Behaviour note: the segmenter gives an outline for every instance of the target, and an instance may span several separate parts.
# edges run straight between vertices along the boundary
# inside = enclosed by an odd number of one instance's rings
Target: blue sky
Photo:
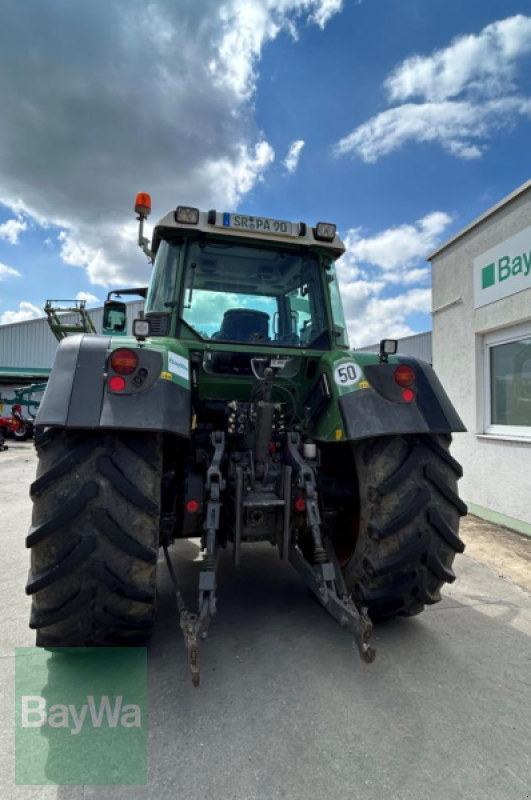
[[[131,207],[136,190],[152,192],[155,218],[180,203],[296,220],[336,222],[349,247],[340,269],[351,341],[354,346],[430,328],[430,284],[425,255],[528,178],[531,123],[531,11],[524,2],[485,0],[481,3],[410,0],[208,0],[196,5],[177,0],[154,0],[148,26],[144,3],[95,0],[89,8],[73,10],[65,0],[10,5],[0,36],[0,95],[4,112],[0,124],[0,322],[36,317],[48,297],[73,298],[80,292],[101,300],[110,288],[149,280],[149,270],[134,243],[135,223]],[[289,149],[300,152],[286,166]]]

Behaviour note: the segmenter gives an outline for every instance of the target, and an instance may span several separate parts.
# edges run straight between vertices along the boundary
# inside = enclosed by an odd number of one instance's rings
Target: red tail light
[[[396,368],[394,375],[395,382],[402,388],[409,388],[414,384],[416,377],[415,371],[409,365],[403,364]]]
[[[138,358],[134,351],[124,348],[113,351],[110,360],[110,365],[114,372],[120,375],[130,375],[137,369],[138,363]]]
[[[119,392],[124,390],[125,386],[125,381],[123,377],[113,376],[109,382],[109,386],[112,391]]]

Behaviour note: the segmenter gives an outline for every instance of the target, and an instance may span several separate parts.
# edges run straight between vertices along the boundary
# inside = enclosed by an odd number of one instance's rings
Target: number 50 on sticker
[[[361,374],[358,365],[353,362],[346,362],[335,368],[334,375],[335,382],[340,386],[350,386],[356,384],[360,378]]]

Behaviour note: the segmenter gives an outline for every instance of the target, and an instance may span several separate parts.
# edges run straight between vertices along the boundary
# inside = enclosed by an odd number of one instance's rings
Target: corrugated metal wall
[[[57,346],[57,341],[51,331],[46,318],[0,326],[0,367],[29,368],[47,368],[52,366]],[[136,301],[128,304],[127,325],[129,334],[131,332],[132,321],[143,307],[143,301]],[[89,309],[89,313],[99,334],[100,333],[103,319],[103,307]],[[68,314],[64,316],[65,322],[75,324],[78,320],[75,315]]]
[[[397,353],[400,355],[409,355],[416,358],[419,358],[432,364],[432,332],[426,332],[407,337],[398,340],[398,349]],[[357,349],[364,351],[379,352],[380,343],[358,348]]]

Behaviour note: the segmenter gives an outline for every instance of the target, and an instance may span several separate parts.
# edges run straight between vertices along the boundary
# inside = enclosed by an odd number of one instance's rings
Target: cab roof
[[[291,233],[274,232],[270,225],[271,230],[246,230],[235,223],[239,221],[246,220],[255,223],[259,220],[265,222],[266,218],[240,214],[230,214],[214,211],[199,211],[199,218],[196,224],[176,222],[176,211],[171,211],[158,221],[153,232],[152,248],[155,252],[166,231],[180,231],[192,233],[199,232],[224,237],[237,237],[250,240],[293,245],[302,245],[327,251],[335,259],[340,257],[345,251],[345,245],[336,233],[333,241],[324,241],[315,237],[315,229],[304,223],[286,223],[276,220],[266,220],[270,223],[279,223],[291,229]]]

